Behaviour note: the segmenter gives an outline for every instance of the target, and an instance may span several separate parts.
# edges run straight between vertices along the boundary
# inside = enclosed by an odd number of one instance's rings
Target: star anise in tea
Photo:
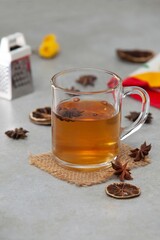
[[[148,61],[149,60],[155,56],[153,55],[155,55],[153,51],[143,50],[131,50],[117,49],[117,51],[116,51],[119,58],[121,58],[123,60],[131,62],[140,63],[144,63]]]
[[[57,116],[62,122],[63,120],[68,121],[72,121],[74,117],[75,118],[80,117],[82,115],[83,111],[79,111],[78,109],[74,108],[69,109],[67,108],[60,108],[58,110],[58,114]]]
[[[144,157],[148,155],[150,150],[151,150],[151,144],[147,145],[145,141],[140,147],[140,149],[138,148],[136,148],[132,150],[129,151],[132,152],[128,155],[133,158],[134,158],[134,161],[138,161],[143,160],[146,158]]]
[[[130,114],[126,116],[124,117],[128,119],[129,119],[129,120],[134,122],[139,116],[140,114],[140,112],[139,112],[134,111],[130,112]],[[146,124],[150,124],[152,122],[153,116],[152,118],[152,113],[148,113],[148,115],[145,122]]]
[[[108,195],[115,198],[122,199],[131,198],[139,196],[141,192],[139,188],[134,185],[133,185],[126,183],[114,183],[109,185],[108,185],[105,190]]]
[[[85,76],[81,76],[78,80],[75,81],[78,83],[84,86],[89,86],[87,85],[94,86],[95,80],[96,82],[97,77],[93,75],[83,75]]]
[[[112,167],[115,171],[115,175],[118,175],[121,181],[124,181],[125,179],[127,180],[131,180],[133,179],[131,175],[130,169],[127,167],[128,163],[129,162],[127,162],[123,164],[118,160],[116,160],[114,164],[112,161]]]
[[[25,135],[29,132],[28,131],[22,128],[16,128],[13,130],[9,130],[4,133],[10,138],[15,139],[23,139],[27,137],[27,135]]]

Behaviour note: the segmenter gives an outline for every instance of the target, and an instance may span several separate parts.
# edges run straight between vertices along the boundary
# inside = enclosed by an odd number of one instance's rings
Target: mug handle
[[[133,133],[140,129],[141,127],[144,123],[147,117],[149,110],[150,103],[150,99],[148,93],[142,88],[135,86],[131,87],[125,87],[123,88],[122,99],[129,95],[134,94],[139,95],[141,98],[142,99],[141,112],[138,118],[130,125],[126,127],[122,128],[122,133],[121,131],[120,139],[122,140],[126,138],[132,134]]]

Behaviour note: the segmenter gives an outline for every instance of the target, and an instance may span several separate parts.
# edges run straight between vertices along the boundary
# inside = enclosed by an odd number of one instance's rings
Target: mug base
[[[62,160],[57,157],[58,156],[53,155],[54,160],[62,167],[66,168],[70,170],[81,171],[95,171],[105,168],[110,168],[111,166],[111,162],[116,160],[117,158],[117,156],[116,156],[109,161],[104,162],[99,164],[89,164],[83,165],[70,163]]]

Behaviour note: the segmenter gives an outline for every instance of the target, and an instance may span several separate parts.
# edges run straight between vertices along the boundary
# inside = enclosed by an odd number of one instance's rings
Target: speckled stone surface
[[[129,240],[148,240],[152,239],[159,240],[160,230],[160,200],[160,162],[160,109],[150,108],[154,118],[151,125],[145,125],[133,135],[127,138],[124,142],[131,146],[136,147],[146,140],[153,145],[151,155],[152,163],[145,167],[132,170],[134,180],[130,182],[140,187],[142,192],[140,197],[124,201],[111,198],[104,193],[106,185],[116,181],[116,178],[105,183],[89,187],[78,187],[57,179],[42,171],[28,164],[28,155],[51,151],[51,131],[50,127],[36,125],[30,122],[28,115],[33,109],[51,104],[50,80],[53,74],[61,70],[71,67],[79,67],[88,66],[104,68],[115,72],[123,78],[138,68],[139,64],[126,63],[118,59],[114,51],[118,48],[128,48],[151,49],[156,53],[160,53],[160,33],[159,29],[160,17],[159,11],[160,7],[160,0],[118,0],[79,0],[75,1],[71,0],[50,0],[18,1],[0,0],[0,37],[19,31],[24,33],[28,44],[34,49],[36,49],[44,35],[52,32],[56,34],[61,47],[61,52],[55,59],[49,60],[41,59],[36,55],[32,55],[32,70],[34,86],[34,92],[30,94],[11,101],[0,99],[0,108],[1,112],[0,123],[0,240],[62,240],[67,239],[90,240]],[[21,126],[29,131],[28,138],[20,141],[15,141],[4,135],[4,131]],[[139,110],[140,103],[130,98],[124,101],[123,114],[127,113],[131,110]],[[123,119],[124,124],[129,124],[128,119]]]

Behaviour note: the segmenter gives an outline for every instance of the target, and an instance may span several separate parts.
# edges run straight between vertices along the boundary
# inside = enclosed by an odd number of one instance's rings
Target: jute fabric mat
[[[51,153],[50,152],[48,153],[44,153],[36,155],[30,155],[29,159],[29,163],[59,179],[66,181],[70,183],[75,184],[78,186],[89,186],[102,183],[105,182],[113,176],[115,171],[111,168],[113,167],[108,168],[104,168],[99,170],[93,171],[85,171],[85,172],[67,169],[59,165],[53,158]],[[128,162],[128,167],[131,168],[144,166],[150,163],[150,160],[147,156],[144,160],[136,162],[129,155],[131,149],[133,149],[129,146],[125,144],[121,144],[120,151],[118,158],[124,164],[127,160]]]

